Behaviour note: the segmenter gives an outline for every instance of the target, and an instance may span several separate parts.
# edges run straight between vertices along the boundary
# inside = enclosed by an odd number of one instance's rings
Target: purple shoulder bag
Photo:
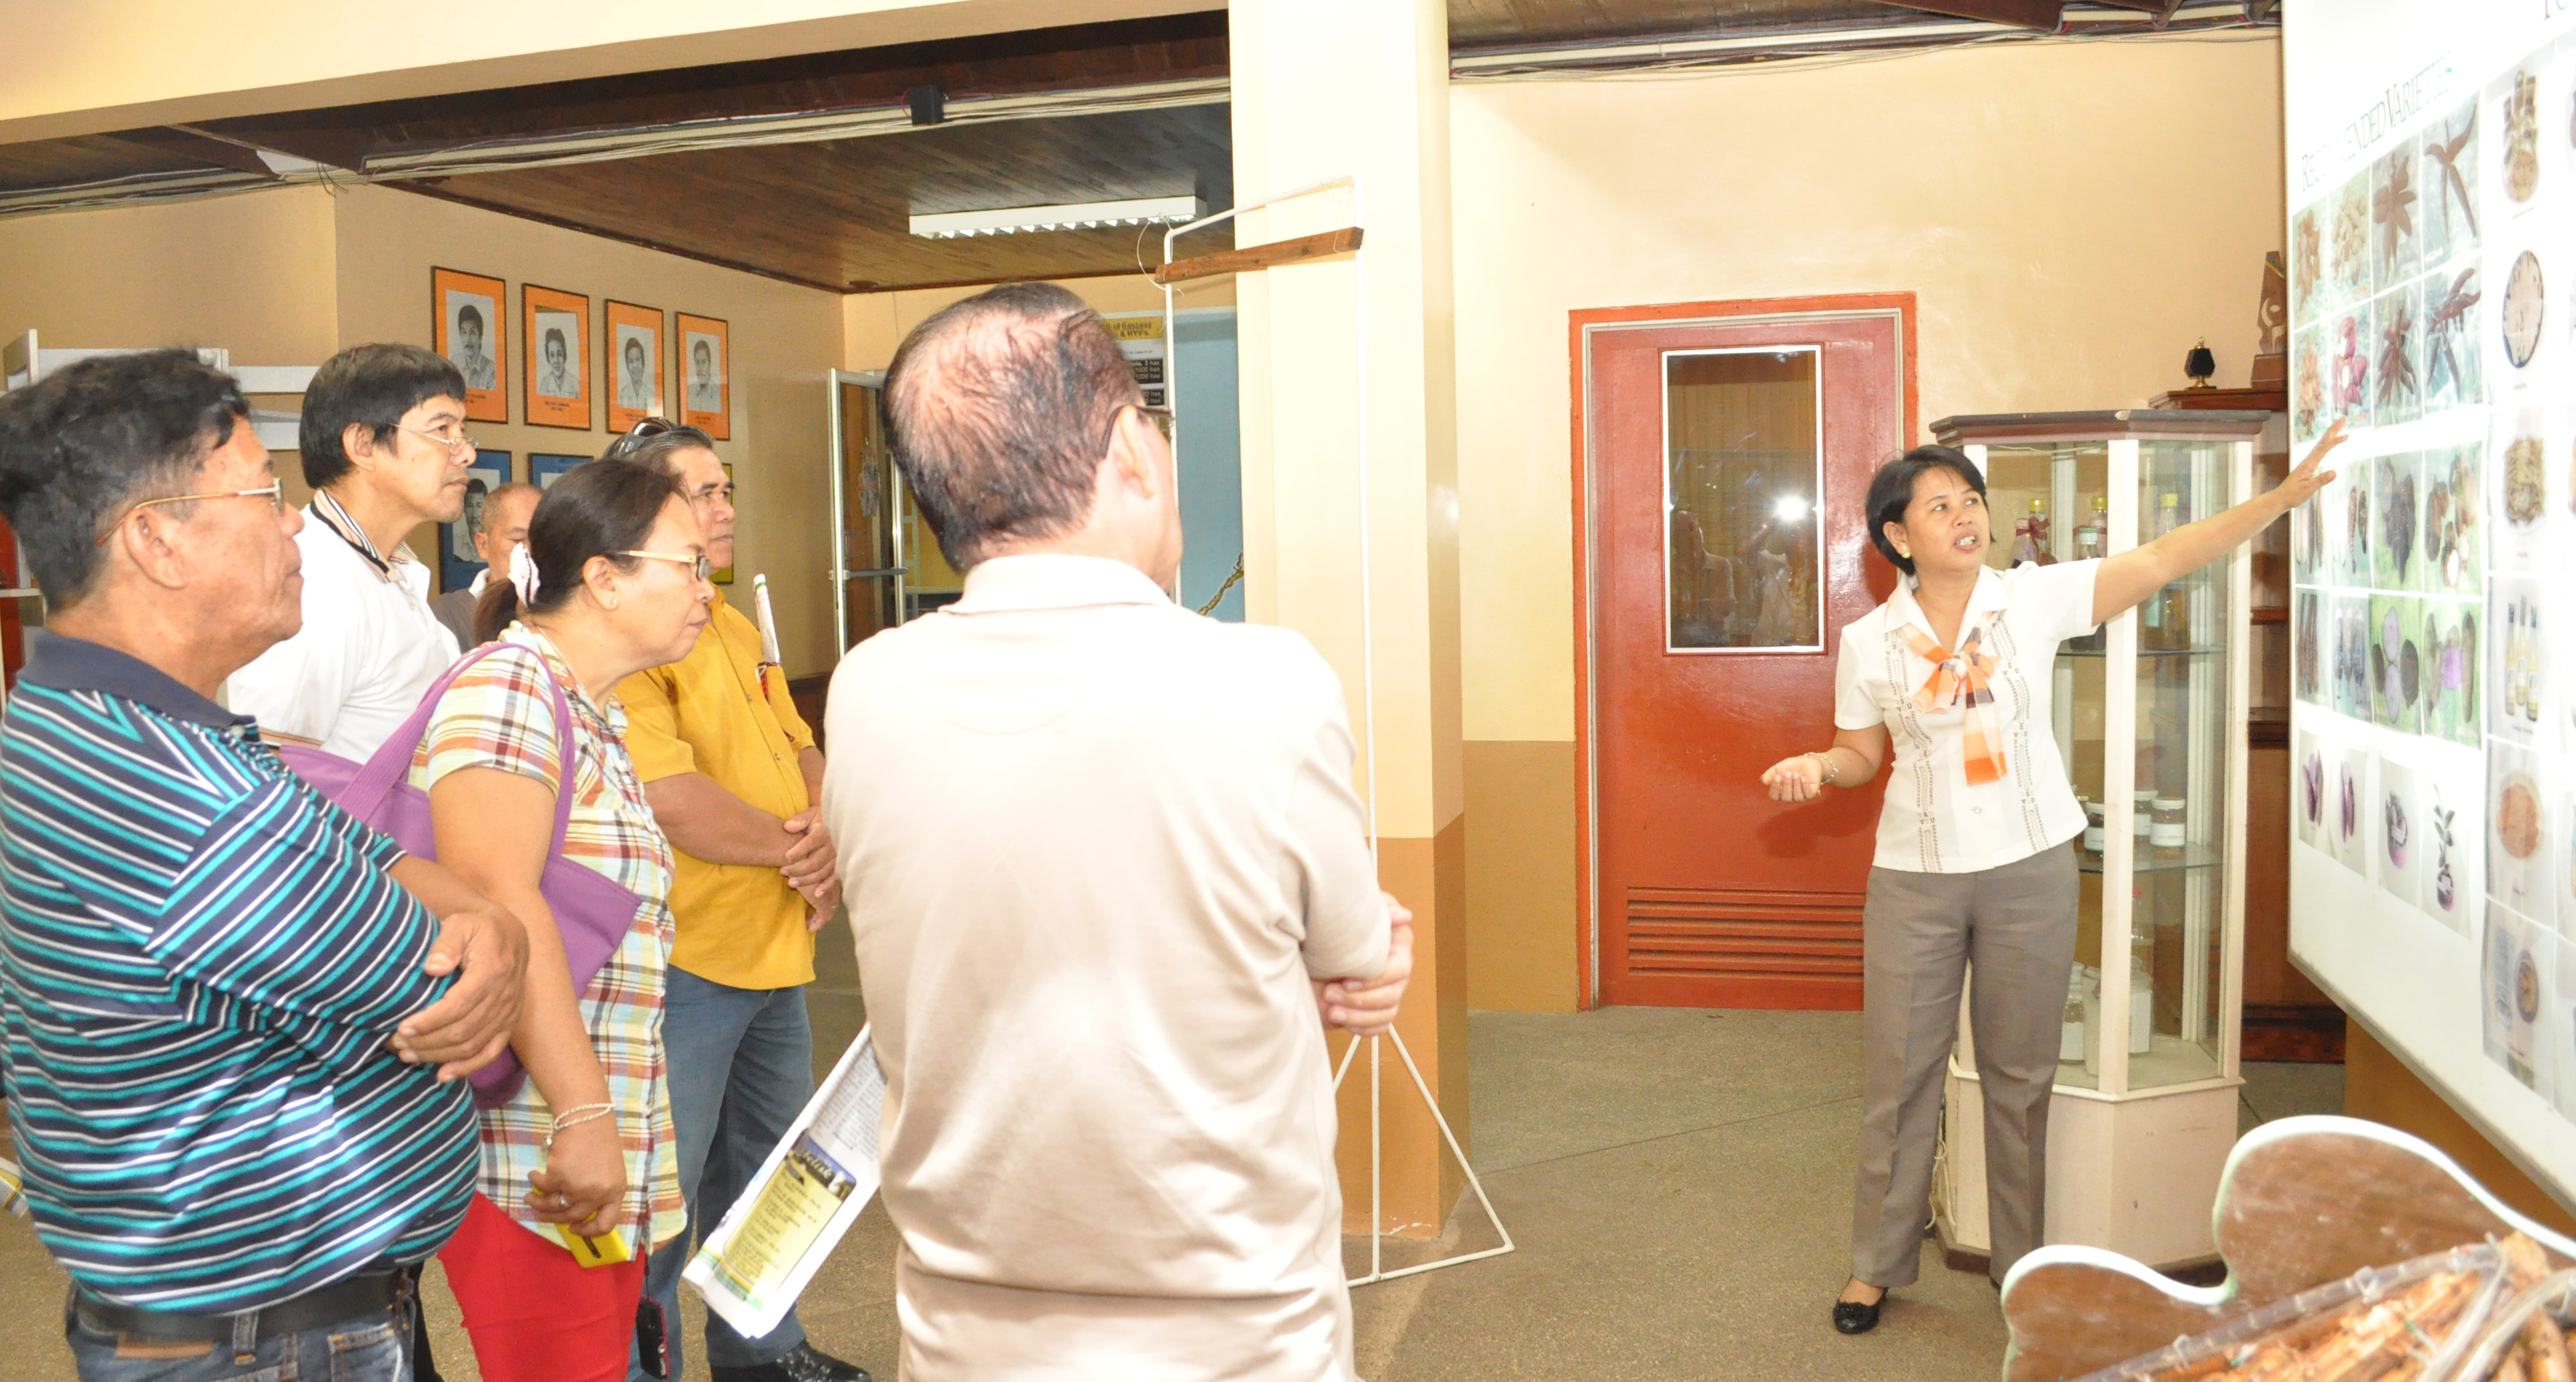
[[[465,671],[504,645],[492,643],[460,659],[430,687],[416,710],[363,765],[313,747],[279,745],[280,756],[301,778],[353,816],[393,839],[408,853],[435,861],[437,854],[428,793],[407,783],[411,761],[441,698]],[[632,927],[644,899],[610,878],[563,856],[577,765],[572,714],[561,685],[540,661],[552,696],[559,762],[558,810],[540,890],[553,914],[577,995],[583,992]],[[498,1108],[517,1093],[526,1075],[514,1052],[507,1050],[469,1077],[477,1107]]]

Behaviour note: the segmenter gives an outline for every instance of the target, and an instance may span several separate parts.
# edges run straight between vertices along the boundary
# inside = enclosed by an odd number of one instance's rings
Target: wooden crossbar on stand
[[[1239,273],[1353,252],[1361,247],[1364,233],[1358,225],[1270,243],[1167,262],[1153,271],[1153,279],[1160,285],[1232,273]]]

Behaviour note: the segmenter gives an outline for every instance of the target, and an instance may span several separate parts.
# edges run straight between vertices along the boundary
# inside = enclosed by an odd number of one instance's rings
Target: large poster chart
[[[2301,450],[2339,419],[2354,437],[2331,462],[2340,478],[2293,516],[2293,954],[2359,1019],[2562,1198],[2576,1188],[2576,936],[2576,500],[2576,43],[2561,5],[2412,0],[2311,1],[2286,15],[2293,446]]]

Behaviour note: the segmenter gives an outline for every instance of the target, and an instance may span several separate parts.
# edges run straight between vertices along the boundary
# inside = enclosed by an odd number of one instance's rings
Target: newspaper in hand
[[[713,1232],[706,1238],[682,1273],[716,1314],[748,1338],[773,1330],[879,1187],[879,1134],[886,1087],[868,1031],[864,1029]]]

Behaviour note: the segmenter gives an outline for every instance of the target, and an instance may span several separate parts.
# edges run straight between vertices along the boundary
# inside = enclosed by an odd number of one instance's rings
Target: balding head
[[[909,333],[888,369],[883,396],[893,455],[951,565],[962,571],[987,557],[995,546],[1062,536],[1082,525],[1093,504],[1098,470],[1120,409],[1144,401],[1116,341],[1098,315],[1071,293],[1048,283],[1001,286],[942,309]]]

